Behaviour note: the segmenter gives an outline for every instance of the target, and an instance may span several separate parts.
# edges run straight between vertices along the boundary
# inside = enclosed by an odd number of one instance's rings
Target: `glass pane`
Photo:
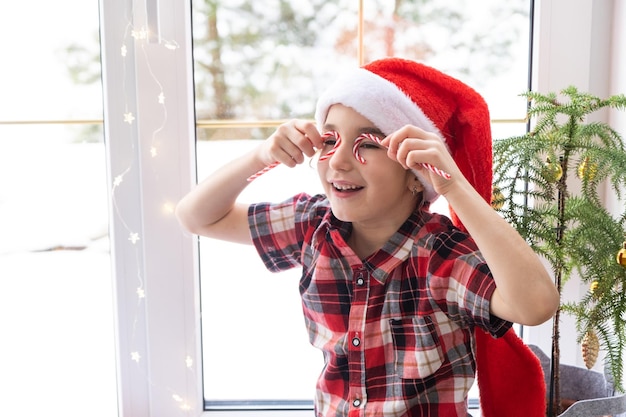
[[[49,2],[42,0],[26,2],[3,2],[0,6],[0,22],[4,35],[2,56],[3,66],[0,81],[0,120],[43,120],[102,119],[98,26],[98,1],[62,0],[58,2]]]
[[[281,0],[237,1],[193,0],[195,82],[197,119],[202,120],[241,119],[276,119],[312,116],[316,97],[332,75],[339,69],[356,65],[357,59],[352,39],[356,33],[357,17],[356,2],[347,0],[296,2]],[[346,32],[349,27],[353,36],[341,44],[340,37]],[[343,52],[348,46],[351,50],[349,54]]]
[[[347,0],[300,2],[263,0],[255,2],[194,0],[194,52],[198,130],[197,154],[198,176],[200,180],[227,161],[248,150],[270,134],[282,119],[312,117],[317,96],[341,69],[358,65],[359,3]],[[201,238],[200,243],[203,331],[204,391],[207,404],[213,407],[298,406],[310,401],[323,362],[322,355],[309,346],[303,322],[298,289],[299,270],[274,275],[266,271],[253,248]],[[517,96],[526,89],[528,61],[528,0],[471,2],[422,0],[418,2],[378,0],[364,3],[364,60],[368,61],[388,55],[402,56],[426,62],[466,81],[484,95],[490,104],[493,118],[524,119],[526,101]],[[302,191],[313,193],[321,191],[314,169],[305,164],[294,171],[278,166],[259,178],[241,196],[242,201],[277,201]],[[494,138],[523,133],[524,122],[494,124]],[[434,210],[446,213],[445,201],[440,200]]]
[[[99,73],[98,0],[64,0],[53,2],[37,0],[28,2],[1,2],[0,7],[0,25],[4,34],[2,76],[0,82],[0,179],[0,332],[3,336],[0,357],[0,415],[21,417],[37,414],[77,417],[88,416],[108,417],[117,415],[113,306],[110,270],[105,153],[101,123],[96,121],[102,118],[102,99]],[[88,119],[96,123],[82,123]]]
[[[364,62],[388,56],[398,56],[423,62],[463,81],[481,93],[488,103],[493,119],[525,118],[526,100],[518,95],[527,90],[529,62],[529,22],[530,0],[514,0],[505,2],[498,0],[465,0],[443,1],[439,0],[397,1],[375,0],[364,5]]]
[[[200,244],[201,250],[203,333],[203,358],[205,398],[216,405],[231,401],[245,401],[310,400],[314,392],[315,382],[323,364],[322,354],[309,345],[301,309],[298,288],[300,271],[296,269],[278,274],[272,274],[265,269],[253,247],[202,238]],[[285,172],[286,168],[279,166],[256,180],[241,197],[243,201],[257,201],[264,199],[279,201],[303,190],[313,193],[320,192],[316,171],[305,163],[296,169]],[[203,178],[229,158],[246,151],[258,144],[252,140],[221,140],[198,142],[198,176]]]

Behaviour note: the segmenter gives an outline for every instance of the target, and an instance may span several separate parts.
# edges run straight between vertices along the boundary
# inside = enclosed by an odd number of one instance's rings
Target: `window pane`
[[[299,273],[297,269],[274,275],[265,269],[253,247],[234,244],[203,238],[201,242],[202,301],[203,317],[203,352],[205,396],[208,401],[310,400],[314,392],[315,382],[323,364],[321,353],[309,345],[301,309],[298,289]],[[305,164],[286,173],[284,167],[279,167],[259,178],[241,197],[245,201],[258,201],[264,199],[279,201],[303,190],[313,193],[320,191],[315,170]],[[207,141],[198,143],[198,157],[199,177],[204,178],[214,169],[223,163],[225,156],[232,157],[257,145],[257,141],[245,140]]]
[[[530,0],[515,0],[504,2],[497,0],[485,0],[478,2],[471,0],[443,1],[439,0],[397,1],[375,0],[364,5],[364,62],[388,56],[398,56],[419,61],[435,67],[465,82],[481,93],[488,102],[493,119],[525,117],[526,100],[518,95],[527,90],[528,79],[529,29]]]
[[[245,152],[270,134],[281,119],[312,117],[317,96],[341,69],[359,65],[358,28],[359,17],[358,2],[343,0],[310,2],[309,6],[294,5],[289,1],[227,2],[194,0],[194,51],[198,129],[197,156],[198,176],[200,180],[227,161]],[[309,346],[303,321],[298,290],[299,269],[275,275],[266,271],[253,248],[202,238],[200,242],[205,398],[209,406],[261,407],[268,402],[311,401],[317,377],[323,365],[322,355]],[[365,3],[363,60],[370,61],[390,54],[415,59],[437,67],[475,87],[490,103],[493,118],[524,119],[526,101],[517,95],[527,90],[529,0],[517,0],[507,3],[491,0],[480,3],[451,1],[392,2],[379,0]],[[280,166],[259,177],[241,196],[242,201],[279,201],[301,191],[312,193],[321,191],[314,168],[304,165],[294,171]],[[521,122],[494,124],[494,138],[523,133],[525,125]],[[447,208],[441,200],[434,210],[445,212]]]
[[[21,417],[39,413],[47,415],[110,417],[117,414],[113,311],[109,249],[105,153],[101,124],[83,121],[102,119],[102,99],[99,79],[98,0],[64,0],[53,2],[37,0],[28,2],[4,2],[0,4],[0,25],[4,34],[0,103],[0,318],[0,332],[3,336],[0,357],[0,415]]]
[[[346,48],[353,48],[352,36],[343,44],[336,45],[349,27],[354,37],[357,20],[356,2],[347,0],[295,2],[277,0],[247,1],[215,1],[193,0],[194,51],[197,118],[201,120],[230,119],[277,119],[297,117],[311,117],[318,91],[326,85],[329,78],[341,68],[357,65],[356,51],[352,49],[348,55],[343,52]],[[339,4],[350,5],[339,8]],[[339,48],[338,53],[334,53],[335,48]]]

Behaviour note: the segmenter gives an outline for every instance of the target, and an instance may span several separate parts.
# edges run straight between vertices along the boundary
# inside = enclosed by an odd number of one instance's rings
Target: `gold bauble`
[[[597,163],[591,162],[590,161],[589,157],[585,157],[583,161],[579,165],[577,171],[578,176],[580,180],[587,181],[592,181],[596,176],[598,167]]]
[[[550,158],[547,158],[546,163],[542,170],[542,176],[549,182],[557,182],[561,179],[563,174],[563,170],[560,163],[552,161]]]
[[[619,250],[616,256],[616,259],[617,263],[626,268],[626,242],[624,242],[623,248]]]
[[[504,206],[504,202],[505,198],[499,187],[493,185],[492,192],[491,205],[495,210],[499,210]]]
[[[590,369],[594,366],[597,360],[600,348],[599,340],[595,332],[590,328],[585,334],[583,338],[581,347],[583,359],[587,368]]]

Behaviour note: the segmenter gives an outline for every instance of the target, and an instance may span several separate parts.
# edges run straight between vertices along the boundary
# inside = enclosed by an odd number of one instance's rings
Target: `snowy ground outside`
[[[90,417],[109,417],[117,415],[113,308],[107,228],[104,146],[100,144],[62,145],[44,140],[38,142],[0,141],[0,332],[2,336],[0,347],[0,415],[14,417],[48,416],[84,417],[87,409]],[[52,250],[62,246],[68,250]]]

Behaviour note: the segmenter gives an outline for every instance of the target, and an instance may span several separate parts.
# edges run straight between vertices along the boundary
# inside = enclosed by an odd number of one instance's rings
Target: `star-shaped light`
[[[150,148],[150,153],[152,157],[156,157],[158,153],[157,149],[154,146]]]
[[[116,187],[120,185],[123,181],[123,175],[119,175],[114,178],[113,186],[114,185]]]
[[[163,92],[161,92],[158,97],[158,103],[160,104],[164,104],[165,100],[165,96],[164,96]]]
[[[135,232],[131,233],[128,239],[131,243],[136,244],[140,239],[138,233],[133,233]]]
[[[140,288],[137,288],[136,292],[138,296],[138,298],[142,299],[145,298],[145,290],[143,288],[139,287]]]
[[[131,359],[136,362],[138,363],[140,361],[141,357],[139,353],[135,351],[131,353]]]
[[[126,112],[128,113],[124,113],[124,122],[129,123],[127,124],[132,124],[132,123],[135,119],[135,118],[132,113],[133,112]]]
[[[185,365],[186,363],[187,368],[191,368],[193,365],[193,359],[189,356],[187,356],[185,360]]]
[[[172,397],[176,402],[182,402],[183,400],[183,399],[180,395],[176,394],[173,394]]]
[[[148,37],[148,31],[143,27],[139,30],[132,30],[131,32],[131,36],[136,39],[147,39]]]
[[[120,49],[121,55],[122,57],[126,57],[127,55],[128,50],[127,49],[126,45],[124,43]]]

